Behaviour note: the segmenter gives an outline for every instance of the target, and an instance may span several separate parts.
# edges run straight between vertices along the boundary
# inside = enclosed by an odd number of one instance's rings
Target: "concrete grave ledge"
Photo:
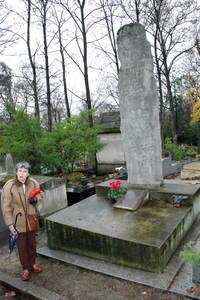
[[[6,288],[10,290],[14,290],[17,294],[22,296],[26,299],[33,300],[61,300],[62,296],[43,287],[36,287],[35,283],[29,282],[25,282],[20,279],[22,278],[17,278],[13,276],[11,276],[5,272],[0,271],[0,279],[3,284]]]
[[[129,267],[155,272],[162,272],[175,251],[177,247],[192,225],[200,211],[200,186],[174,181],[164,181],[164,186],[157,191],[149,191],[149,201],[137,210],[133,211],[113,208],[113,202],[106,197],[106,192],[109,188],[109,180],[96,186],[96,194],[72,206],[62,210],[52,215],[45,219],[45,224],[48,241],[48,247],[51,249],[64,251],[110,262]],[[173,194],[189,196],[186,202],[179,208],[174,207],[171,202],[171,197]],[[122,181],[122,186],[126,188],[126,181]]]
[[[38,177],[38,178],[34,177],[38,182],[39,183],[41,188],[44,192],[44,196],[43,200],[37,207],[39,213],[40,219],[43,219],[48,216],[55,212],[67,207],[68,205],[66,189],[66,180],[62,178],[42,178]]]

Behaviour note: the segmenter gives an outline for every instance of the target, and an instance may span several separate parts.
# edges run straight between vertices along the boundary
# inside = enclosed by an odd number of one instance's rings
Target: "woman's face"
[[[25,182],[27,177],[28,177],[29,173],[28,170],[22,167],[23,168],[19,168],[16,173],[18,180],[23,183]]]

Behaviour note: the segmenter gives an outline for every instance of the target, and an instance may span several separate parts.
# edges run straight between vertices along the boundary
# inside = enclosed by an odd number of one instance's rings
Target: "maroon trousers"
[[[20,260],[23,270],[29,269],[30,267],[31,266],[35,264],[36,256],[36,231],[29,231],[31,232],[27,232],[19,233],[19,234],[16,241],[17,246]]]

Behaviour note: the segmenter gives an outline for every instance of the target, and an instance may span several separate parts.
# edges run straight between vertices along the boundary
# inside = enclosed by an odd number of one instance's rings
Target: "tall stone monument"
[[[149,42],[147,41],[144,27],[138,23],[132,23],[122,27],[118,32],[117,38],[119,59],[121,64],[119,75],[120,112],[121,118],[121,127],[122,139],[127,166],[128,176],[128,185],[132,188],[144,188],[153,189],[158,188],[163,184],[162,167],[162,154],[159,117],[159,103],[156,83],[153,70],[153,61]]]

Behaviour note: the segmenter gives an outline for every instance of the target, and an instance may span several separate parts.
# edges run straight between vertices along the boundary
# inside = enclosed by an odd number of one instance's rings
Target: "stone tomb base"
[[[200,210],[200,186],[192,185],[188,182],[173,181],[165,181],[165,185],[157,191],[150,192],[150,200],[137,210],[133,211],[124,209],[114,208],[114,203],[102,196],[109,188],[109,180],[96,186],[96,194],[74,205],[64,209],[52,215],[45,219],[45,224],[49,248],[57,250],[65,251],[122,265],[155,272],[161,272],[164,268],[179,244],[195,220]],[[172,205],[171,198],[172,194],[181,195],[186,195],[189,197],[179,209]],[[127,182],[123,181],[122,186],[126,186]]]

